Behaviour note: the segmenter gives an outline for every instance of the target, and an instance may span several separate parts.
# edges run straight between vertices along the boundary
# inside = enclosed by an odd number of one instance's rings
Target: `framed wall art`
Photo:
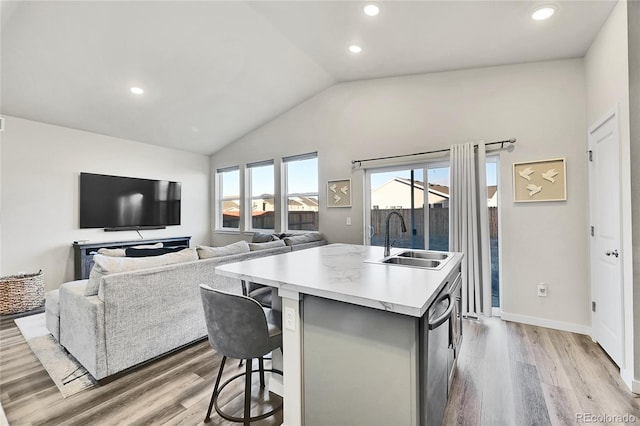
[[[340,180],[329,180],[327,184],[327,207],[351,207],[352,200],[351,195],[351,179],[342,179]]]
[[[513,178],[514,200],[516,202],[564,201],[567,199],[566,188],[566,167],[564,158],[543,160],[515,163],[513,165]]]

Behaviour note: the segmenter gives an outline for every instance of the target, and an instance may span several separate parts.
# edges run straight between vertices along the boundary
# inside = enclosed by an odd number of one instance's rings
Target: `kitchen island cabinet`
[[[368,425],[381,424],[432,425],[427,401],[429,323],[430,307],[441,302],[444,308],[433,315],[444,317],[456,298],[441,298],[459,277],[462,254],[452,253],[436,270],[380,263],[384,248],[357,245],[333,244],[326,246],[219,266],[215,273],[274,287],[282,299],[283,327],[283,388],[285,425],[357,424]],[[442,391],[446,402],[446,372]],[[447,357],[445,353],[442,369],[447,369]],[[440,348],[447,351],[448,338]],[[396,254],[403,249],[394,249],[391,254]]]

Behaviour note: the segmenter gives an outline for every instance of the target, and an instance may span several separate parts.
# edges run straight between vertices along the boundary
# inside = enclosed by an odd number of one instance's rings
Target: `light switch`
[[[347,217],[346,220],[346,225],[350,226],[352,224],[351,221],[351,217]]]
[[[284,316],[285,328],[289,330],[294,331],[296,330],[296,314],[294,309],[289,307],[286,307],[284,311]]]

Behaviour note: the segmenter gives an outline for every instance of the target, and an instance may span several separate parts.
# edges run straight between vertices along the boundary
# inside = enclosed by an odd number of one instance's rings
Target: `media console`
[[[143,239],[120,241],[104,241],[100,242],[80,241],[73,242],[74,254],[74,279],[76,280],[89,278],[90,271],[93,265],[93,256],[99,248],[105,248],[113,249],[118,248],[125,248],[135,246],[162,243],[164,247],[171,247],[184,246],[189,247],[191,236],[186,236],[182,237],[161,238],[153,239]]]

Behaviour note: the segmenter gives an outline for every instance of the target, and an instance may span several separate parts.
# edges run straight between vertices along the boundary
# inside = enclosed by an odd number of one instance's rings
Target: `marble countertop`
[[[453,268],[460,263],[463,254],[455,253],[440,270],[425,269],[376,263],[370,261],[383,259],[383,247],[341,244],[333,244],[324,246],[227,264],[216,267],[216,273],[226,276],[254,282],[281,289],[374,308],[417,317],[421,317],[435,298]],[[391,254],[396,253],[407,249],[392,249]]]

